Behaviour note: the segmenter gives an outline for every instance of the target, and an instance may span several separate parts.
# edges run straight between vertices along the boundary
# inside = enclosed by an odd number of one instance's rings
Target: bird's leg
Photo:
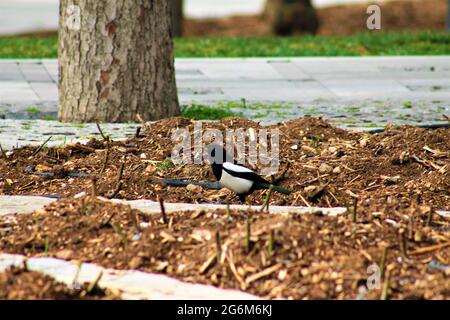
[[[242,194],[239,194],[238,196],[241,203],[244,204],[245,204],[246,195]]]

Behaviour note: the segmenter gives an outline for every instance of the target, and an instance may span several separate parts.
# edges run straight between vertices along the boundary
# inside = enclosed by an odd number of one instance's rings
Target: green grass
[[[40,109],[36,107],[30,106],[31,107],[27,107],[25,110],[25,112],[33,114],[37,114],[41,113],[41,110]]]
[[[176,57],[279,57],[326,56],[409,55],[448,55],[450,51],[450,33],[443,31],[425,31],[421,32],[375,32],[359,34],[348,36],[320,36],[274,37],[224,38],[183,38],[175,39],[175,51]],[[46,38],[14,37],[0,37],[0,58],[57,58],[57,36]]]
[[[224,105],[218,106],[212,106],[214,107],[209,106],[196,104],[191,105],[182,107],[181,117],[197,120],[220,120],[227,117],[242,116],[242,114],[238,112],[231,111],[229,107]]]

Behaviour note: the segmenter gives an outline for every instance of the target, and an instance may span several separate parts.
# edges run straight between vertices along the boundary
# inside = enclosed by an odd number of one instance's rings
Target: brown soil
[[[263,212],[241,211],[200,211],[169,214],[165,225],[159,215],[147,215],[129,207],[86,196],[78,199],[64,199],[28,215],[13,215],[0,217],[0,251],[34,256],[46,254],[64,259],[98,263],[106,267],[141,270],[162,273],[190,282],[211,284],[223,288],[235,288],[267,298],[312,299],[355,299],[360,288],[373,273],[368,273],[368,267],[374,263],[385,268],[379,289],[370,290],[364,296],[369,299],[379,299],[382,295],[382,288],[387,285],[387,299],[450,299],[449,267],[450,257],[449,221],[435,214],[430,216],[431,207],[412,205],[406,208],[395,200],[385,205],[358,208],[355,223],[350,215],[335,217],[324,216],[319,213],[308,215],[271,215]],[[388,247],[385,263],[381,262],[385,247]]]
[[[356,197],[360,206],[388,203],[396,198],[405,208],[416,202],[438,209],[450,210],[450,128],[420,129],[406,126],[396,127],[387,127],[385,131],[371,136],[335,128],[320,119],[306,118],[283,123],[272,127],[280,129],[280,173],[274,179],[281,178],[280,185],[293,191],[289,197],[275,192],[271,198],[271,204],[284,205],[309,205],[333,207],[352,204]],[[90,141],[87,145],[72,144],[62,148],[44,148],[34,156],[37,147],[26,147],[14,150],[6,159],[0,157],[0,194],[56,194],[64,196],[72,196],[83,191],[91,193],[94,176],[97,195],[127,199],[146,199],[157,200],[158,195],[168,202],[184,202],[197,203],[206,202],[239,203],[230,192],[196,188],[181,188],[166,186],[160,183],[161,178],[185,179],[189,181],[215,181],[209,165],[173,165],[169,158],[174,144],[170,138],[175,128],[186,128],[193,136],[193,122],[186,119],[172,118],[159,121],[146,127],[143,136],[123,142]],[[219,122],[204,124],[202,129],[215,128],[225,133],[225,128],[260,128],[258,123],[242,119],[227,119]],[[266,191],[257,191],[247,198],[248,204],[262,204],[266,196]],[[37,172],[51,172],[52,176],[33,175],[25,170],[31,166]],[[69,177],[73,174],[88,173],[91,177]],[[119,184],[120,166],[124,162],[123,178]],[[109,144],[109,153],[104,172],[102,172]]]
[[[405,0],[403,1],[395,1],[379,4],[382,11],[382,31],[415,30],[446,30],[447,21],[447,0]],[[228,37],[251,36],[269,36],[273,35],[265,18],[261,15],[249,16],[237,16],[221,18],[191,19],[184,19],[184,37]],[[367,32],[366,21],[368,16],[366,12],[367,4],[354,4],[350,5],[333,6],[317,9],[320,25],[318,35],[347,35],[362,32]],[[38,36],[45,37],[57,34],[57,31],[42,31],[22,34],[26,36]]]
[[[395,1],[379,4],[382,12],[382,31],[407,30],[445,30],[447,18],[447,0],[412,0],[410,1]],[[186,19],[184,35],[188,37],[207,36],[267,36],[272,35],[266,20],[261,16],[237,16],[219,19]],[[366,12],[368,4],[352,4],[354,5],[335,6],[318,9],[317,11],[320,23],[318,34],[323,35],[347,35],[360,32],[367,32],[366,21],[368,16]]]
[[[72,289],[63,284],[56,281],[52,278],[41,273],[33,271],[28,271],[23,268],[12,267],[0,273],[0,299],[15,300],[39,300],[44,299],[67,300],[76,300],[119,299],[117,295],[113,294],[107,290],[103,290],[97,287],[88,292],[88,285],[84,285],[78,289]]]

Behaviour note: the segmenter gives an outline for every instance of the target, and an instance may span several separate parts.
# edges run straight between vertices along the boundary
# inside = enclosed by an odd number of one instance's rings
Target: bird
[[[273,190],[286,195],[288,195],[293,192],[282,187],[273,185],[269,182],[250,169],[237,163],[224,149],[222,145],[216,144],[210,144],[208,148],[208,154],[213,174],[218,181],[226,188],[236,193],[241,203],[244,203],[247,196],[257,190],[273,188],[271,189]]]

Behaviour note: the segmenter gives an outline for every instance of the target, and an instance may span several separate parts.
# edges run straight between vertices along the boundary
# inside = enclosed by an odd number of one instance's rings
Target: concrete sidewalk
[[[214,105],[228,101],[240,102],[245,100],[245,104],[231,109],[240,112],[245,116],[262,122],[274,122],[307,116],[322,116],[335,125],[348,128],[368,128],[383,127],[386,123],[418,125],[442,122],[442,114],[450,114],[450,58],[446,56],[430,57],[378,57],[336,58],[268,58],[232,59],[176,59],[176,74],[180,102],[185,105],[197,103]],[[58,98],[58,73],[56,60],[0,60],[0,119],[0,143],[9,148],[26,144],[39,144],[50,135],[56,136],[52,143],[62,143],[81,136],[87,137],[97,133],[96,128],[91,125],[74,126],[46,120],[56,118]],[[132,123],[107,127],[118,139],[135,130]],[[250,106],[258,102],[266,105]],[[32,121],[28,119],[42,119]]]
[[[235,101],[244,98],[248,101],[289,102],[301,103],[320,100],[349,101],[357,99],[374,99],[443,100],[450,101],[450,58],[445,56],[433,57],[378,57],[338,58],[285,58],[215,59],[176,59],[176,74],[181,103],[222,101],[231,100]],[[57,60],[0,60],[0,103],[31,101],[57,101]]]

